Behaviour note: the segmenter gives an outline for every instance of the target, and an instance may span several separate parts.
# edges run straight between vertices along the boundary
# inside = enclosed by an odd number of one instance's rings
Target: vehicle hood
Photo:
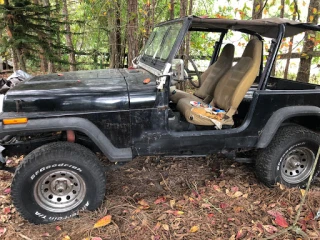
[[[54,111],[97,111],[128,110],[130,107],[129,95],[130,97],[129,88],[137,95],[141,97],[144,89],[139,90],[139,85],[143,85],[143,80],[140,75],[151,75],[142,70],[136,71],[139,75],[133,76],[134,74],[127,70],[121,69],[105,69],[101,70],[69,72],[58,74],[53,74],[37,76],[14,87],[7,92],[4,101],[3,112],[32,112],[37,111],[41,112]],[[151,92],[156,91],[154,87]]]

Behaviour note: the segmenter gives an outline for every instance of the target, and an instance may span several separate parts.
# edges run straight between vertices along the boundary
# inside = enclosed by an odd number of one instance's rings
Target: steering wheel
[[[197,77],[198,77],[198,83],[194,82],[192,77],[190,77],[188,78],[190,82],[195,88],[199,88],[201,85],[201,77],[200,72],[199,72],[197,67],[193,60],[188,56],[186,55],[184,55],[185,59],[190,62],[194,69]]]

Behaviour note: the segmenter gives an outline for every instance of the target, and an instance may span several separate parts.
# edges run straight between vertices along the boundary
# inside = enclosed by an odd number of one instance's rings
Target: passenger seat
[[[249,41],[240,60],[224,75],[217,85],[214,91],[213,99],[210,103],[211,106],[224,110],[226,113],[223,118],[220,120],[209,118],[204,108],[199,108],[191,106],[189,98],[183,98],[177,103],[177,108],[185,117],[187,121],[193,124],[207,126],[216,125],[218,129],[225,125],[234,125],[233,116],[248,90],[255,80],[259,71],[261,61],[262,47],[262,43],[259,39],[254,39]]]
[[[201,79],[203,82],[200,88],[195,91],[193,95],[189,93],[174,88],[170,88],[170,100],[175,103],[178,103],[179,100],[183,98],[187,98],[193,101],[202,101],[208,104],[212,100],[213,96],[214,89],[215,89],[219,81],[224,75],[232,66],[234,55],[235,47],[231,44],[227,44],[223,49],[217,61],[214,63],[201,75]]]

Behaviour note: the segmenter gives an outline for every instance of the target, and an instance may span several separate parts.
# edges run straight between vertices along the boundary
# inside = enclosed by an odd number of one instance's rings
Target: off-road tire
[[[86,209],[93,210],[100,206],[104,198],[106,183],[105,173],[101,164],[95,154],[83,146],[74,143],[64,142],[55,142],[39,147],[26,156],[16,170],[13,180],[11,189],[11,193],[14,205],[22,217],[33,223],[38,224],[48,223],[65,219],[78,215],[78,212]],[[64,197],[59,197],[61,193],[56,191],[65,191]],[[47,197],[47,190],[55,192]],[[57,190],[57,186],[62,188]],[[64,200],[64,205],[61,205]]]
[[[296,125],[292,125],[286,126],[280,128],[267,148],[260,150],[257,156],[255,164],[255,172],[258,179],[269,187],[273,187],[276,183],[280,183],[288,187],[299,187],[303,188],[305,187],[310,175],[320,143],[320,135],[303,127]],[[319,169],[319,161],[314,176],[317,176]],[[304,154],[309,156],[309,158],[304,156]]]

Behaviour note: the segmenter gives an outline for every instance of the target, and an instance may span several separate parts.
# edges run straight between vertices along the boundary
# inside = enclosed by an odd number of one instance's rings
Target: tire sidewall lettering
[[[68,216],[63,216],[58,217],[54,216],[49,216],[44,213],[41,212],[37,210],[34,213],[35,216],[44,220],[55,221],[65,220],[71,218],[72,218],[78,215],[79,213],[80,212],[85,211],[89,206],[89,201],[85,201],[87,202],[78,210],[67,215]]]
[[[30,178],[32,182],[40,173],[41,173],[49,169],[61,167],[67,167],[77,171],[81,173],[82,171],[83,170],[79,167],[73,165],[62,163],[60,164],[55,164],[49,165],[42,167],[34,172],[31,176]]]

